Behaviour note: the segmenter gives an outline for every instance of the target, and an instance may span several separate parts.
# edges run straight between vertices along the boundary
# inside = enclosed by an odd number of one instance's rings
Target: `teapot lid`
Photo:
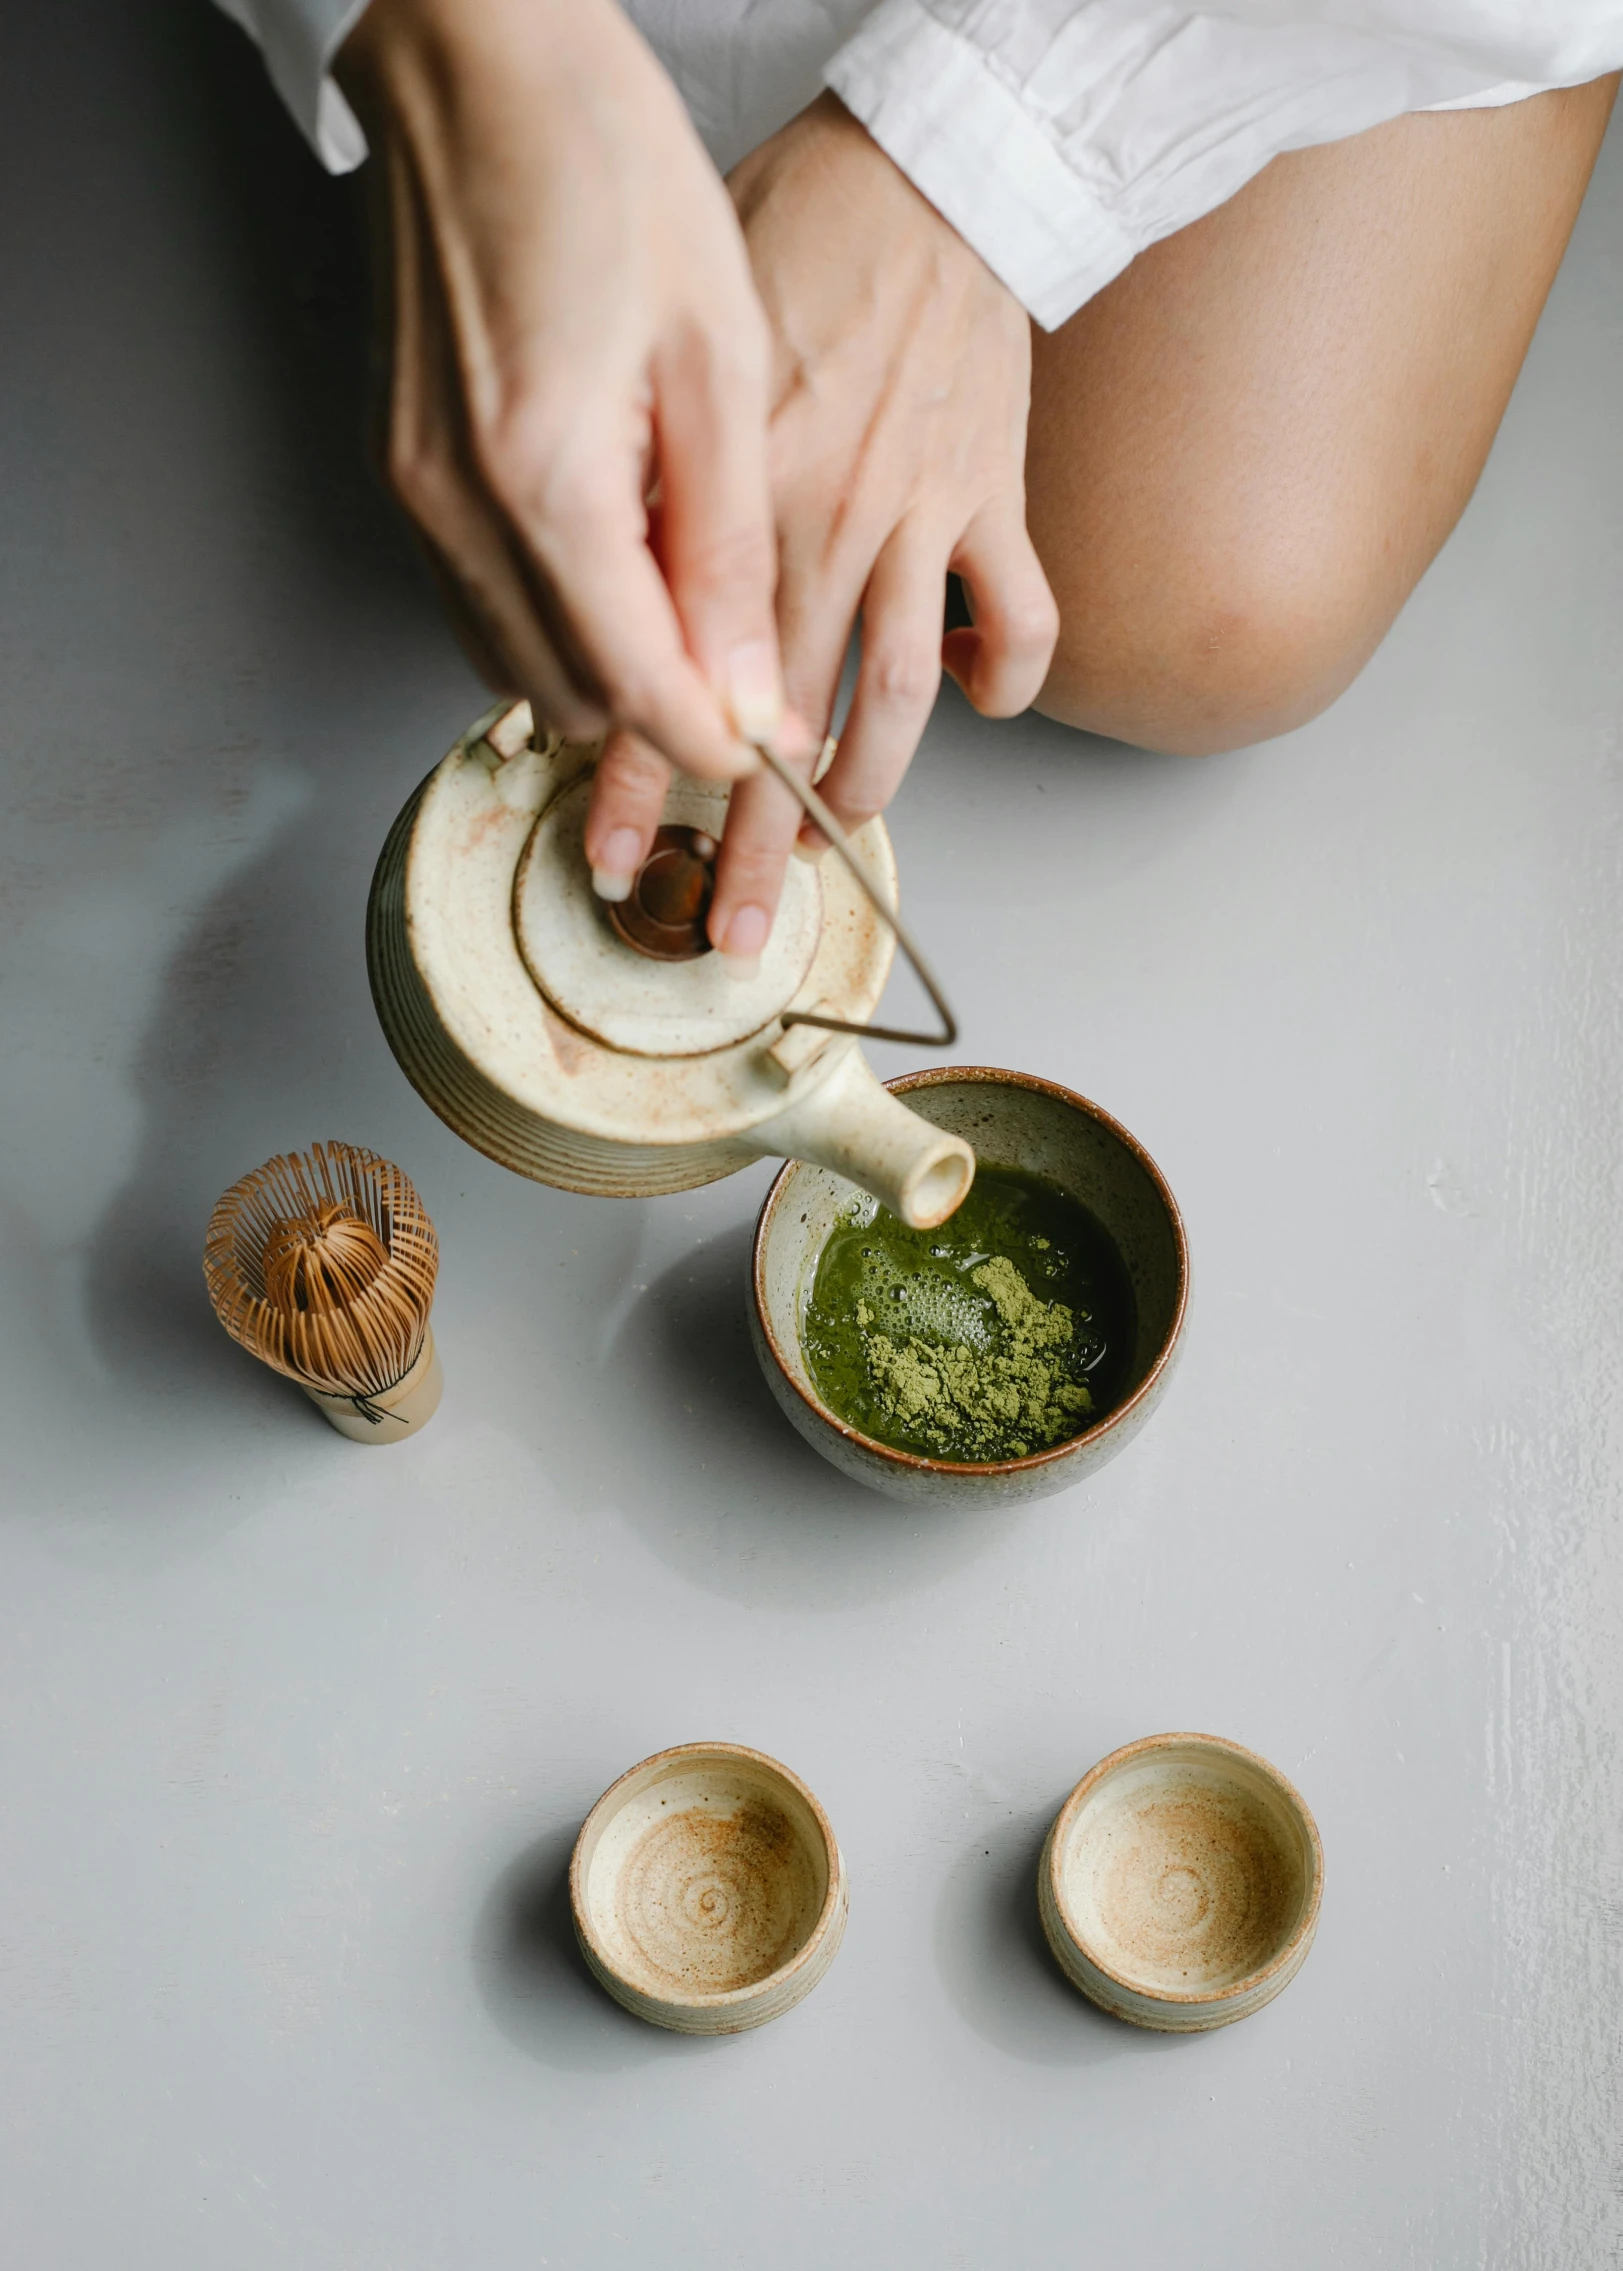
[[[589,772],[562,790],[541,812],[520,859],[513,894],[513,922],[519,950],[534,983],[575,1028],[619,1050],[650,1057],[689,1057],[732,1046],[765,1029],[799,993],[813,964],[823,927],[823,880],[815,865],[792,860],[774,926],[754,973],[740,980],[722,957],[710,951],[650,953],[647,943],[627,936],[626,918],[593,892],[583,840],[592,784]],[[666,854],[675,853],[701,869],[706,864],[690,845],[716,843],[725,819],[727,790],[678,778],[665,806]],[[695,924],[660,925],[691,945]]]

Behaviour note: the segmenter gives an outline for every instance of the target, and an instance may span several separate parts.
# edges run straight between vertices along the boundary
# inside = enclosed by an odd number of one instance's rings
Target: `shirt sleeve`
[[[216,0],[216,4],[251,36],[261,48],[270,78],[325,166],[334,174],[354,170],[367,156],[367,141],[353,110],[330,75],[330,61],[366,7],[368,0]]]
[[[1151,244],[1216,208],[1281,152],[1341,139],[1409,111],[1505,102],[1550,86],[1581,84],[1623,64],[1623,10],[1604,0],[1324,0],[1227,0],[1221,14],[1161,0],[882,0],[825,67],[825,82],[1045,328],[1055,329]]]

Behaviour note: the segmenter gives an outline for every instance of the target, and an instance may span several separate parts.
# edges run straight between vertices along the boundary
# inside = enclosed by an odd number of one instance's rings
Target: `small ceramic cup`
[[[776,1178],[760,1211],[753,1251],[750,1323],[756,1352],[769,1386],[794,1426],[824,1457],[851,1477],[895,1498],[914,1502],[1004,1504],[1046,1496],[1090,1476],[1133,1439],[1156,1407],[1168,1384],[1187,1306],[1189,1266],[1183,1223],[1170,1190],[1152,1159],[1118,1121],[1078,1094],[1035,1076],[981,1067],[950,1067],[917,1072],[887,1083],[915,1112],[971,1143],[980,1161],[1044,1175],[1085,1205],[1109,1232],[1126,1266],[1136,1302],[1136,1336],[1124,1394],[1110,1412],[1084,1433],[1022,1459],[962,1464],[902,1452],[859,1432],[827,1407],[813,1383],[803,1348],[802,1320],[822,1248],[855,1187],[827,1169],[792,1161]]]
[[[730,1743],[694,1743],[666,1750],[630,1769],[599,1799],[580,1830],[570,1865],[570,1895],[576,1933],[586,1961],[601,1985],[628,2011],[651,2023],[689,2034],[730,2034],[759,2026],[795,2006],[824,1976],[841,1942],[847,1911],[846,1875],[837,1842],[816,1797],[790,1770],[762,1753]]]
[[[1039,1866],[1039,1908],[1049,1946],[1065,1975],[1098,2007],[1137,2026],[1168,2032],[1211,2030],[1248,2016],[1275,1997],[1299,1970],[1314,1936],[1323,1880],[1323,1853],[1313,1816],[1290,1782],[1267,1762],[1237,1744],[1205,1734],[1173,1733],[1144,1738],[1104,1758],[1075,1788],[1051,1826]]]

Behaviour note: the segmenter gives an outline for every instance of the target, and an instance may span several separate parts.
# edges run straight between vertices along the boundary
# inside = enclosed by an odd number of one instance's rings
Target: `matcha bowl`
[[[1113,1401],[1086,1430],[1027,1456],[979,1463],[921,1456],[866,1435],[833,1410],[816,1386],[805,1345],[805,1312],[824,1246],[857,1195],[851,1182],[806,1162],[791,1162],[774,1181],[760,1213],[752,1256],[750,1323],[756,1352],[769,1385],[792,1424],[817,1451],[851,1477],[894,1498],[918,1503],[1005,1504],[1046,1496],[1086,1479],[1135,1437],[1159,1402],[1171,1375],[1187,1306],[1189,1271],[1185,1234],[1177,1205],[1159,1169],[1125,1128],[1081,1095],[1034,1076],[982,1067],[949,1067],[910,1074],[887,1084],[914,1112],[972,1145],[981,1163],[1042,1177],[1085,1206],[1108,1234],[1126,1271],[1134,1309],[1131,1344]]]

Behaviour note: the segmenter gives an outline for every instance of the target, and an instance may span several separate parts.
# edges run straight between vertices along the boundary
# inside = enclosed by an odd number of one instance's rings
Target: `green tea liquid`
[[[855,1198],[823,1247],[806,1309],[802,1339],[817,1392],[838,1416],[870,1437],[915,1455],[979,1464],[1025,1456],[1086,1431],[1119,1402],[1137,1328],[1129,1275],[1112,1240],[1090,1211],[1047,1179],[1013,1169],[981,1164],[966,1201],[933,1231],[913,1231],[867,1196]]]

